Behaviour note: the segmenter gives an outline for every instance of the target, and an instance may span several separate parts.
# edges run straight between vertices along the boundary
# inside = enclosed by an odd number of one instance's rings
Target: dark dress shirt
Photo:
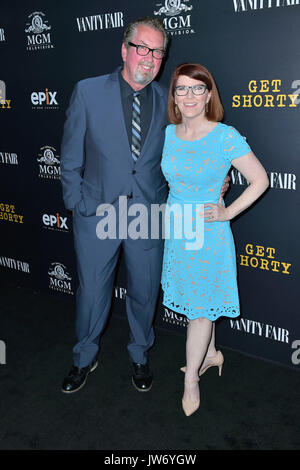
[[[140,107],[141,129],[141,149],[144,143],[150,126],[152,115],[153,102],[152,89],[150,84],[139,91]],[[132,88],[124,79],[120,70],[118,75],[119,79],[121,95],[122,104],[125,122],[129,143],[131,149],[132,129],[132,119],[133,97],[133,93],[135,92]]]

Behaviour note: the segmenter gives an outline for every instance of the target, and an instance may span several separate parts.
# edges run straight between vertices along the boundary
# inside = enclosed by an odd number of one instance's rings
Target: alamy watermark
[[[0,340],[0,365],[2,364],[6,364],[6,345],[4,341]]]
[[[6,85],[4,81],[0,80],[0,103],[5,102],[6,98]]]
[[[294,80],[291,85],[292,90],[293,89],[297,89],[293,92],[293,95],[297,95],[297,98],[292,102],[296,105],[298,105],[300,102],[300,80]]]
[[[291,357],[292,363],[295,365],[299,365],[300,363],[300,340],[294,340],[291,346],[293,350],[294,348],[295,350]]]
[[[107,239],[157,239],[161,238],[166,239],[172,238],[185,241],[185,250],[198,250],[202,248],[204,241],[204,203],[199,203],[151,204],[149,214],[149,209],[146,205],[139,203],[134,203],[128,207],[127,196],[120,196],[119,201],[118,208],[111,204],[100,204],[97,208],[96,215],[103,218],[97,223],[96,230],[97,237],[102,240]],[[128,217],[133,217],[128,224]]]

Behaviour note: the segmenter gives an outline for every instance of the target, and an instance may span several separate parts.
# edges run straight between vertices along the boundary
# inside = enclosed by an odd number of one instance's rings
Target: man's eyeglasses
[[[137,55],[138,54],[142,56],[147,56],[151,50],[152,54],[152,56],[157,59],[161,59],[164,57],[165,53],[165,51],[160,49],[152,49],[146,46],[142,45],[137,45],[131,42],[128,42],[128,46],[129,45],[136,48]]]
[[[199,84],[201,85],[185,86],[176,86],[175,88],[175,92],[177,96],[184,96],[188,94],[189,90],[190,89],[191,89],[194,95],[203,95],[205,92],[207,88],[207,86],[205,85]]]

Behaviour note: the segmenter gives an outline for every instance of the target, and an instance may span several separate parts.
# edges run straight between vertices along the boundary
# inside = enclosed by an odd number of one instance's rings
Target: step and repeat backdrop
[[[0,271],[2,285],[25,286],[67,299],[75,305],[75,295],[78,284],[72,230],[72,215],[64,209],[60,180],[60,146],[66,109],[75,83],[84,78],[109,73],[122,64],[121,48],[124,26],[138,17],[148,15],[158,17],[163,21],[171,39],[170,50],[158,80],[167,85],[174,67],[183,62],[197,62],[205,65],[215,77],[225,110],[224,122],[237,128],[246,139],[268,172],[271,187],[255,205],[231,223],[236,245],[238,274],[242,315],[237,319],[222,319],[217,322],[217,344],[300,370],[299,240],[300,236],[298,176],[300,169],[300,0],[294,0],[130,0],[116,0],[60,1],[30,0],[15,2],[4,0],[1,7],[0,26],[0,118],[1,128],[0,151],[0,228],[1,232]],[[155,323],[159,327],[185,334],[187,323],[186,318],[164,307],[159,298]],[[112,314],[125,316],[126,280],[125,271],[121,257],[113,294]],[[238,171],[232,169],[230,189],[225,199],[227,205],[244,191],[248,183]]]

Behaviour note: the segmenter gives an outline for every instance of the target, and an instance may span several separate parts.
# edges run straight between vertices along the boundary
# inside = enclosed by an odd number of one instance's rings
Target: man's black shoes
[[[72,393],[77,391],[85,385],[86,380],[89,373],[95,370],[98,364],[97,360],[96,360],[86,367],[80,368],[73,366],[68,375],[64,380],[62,386],[62,392],[67,393]]]
[[[97,359],[89,365],[83,368],[79,368],[75,366],[72,367],[67,377],[64,379],[61,390],[65,393],[73,393],[81,389],[85,384],[89,373],[95,370],[98,364]],[[153,380],[153,375],[149,368],[148,362],[147,364],[132,363],[133,367],[132,383],[137,390],[141,392],[146,392],[150,390],[152,386]]]
[[[149,368],[148,362],[146,365],[136,363],[132,363],[133,365],[133,369],[132,382],[134,386],[138,391],[142,392],[146,392],[150,390],[152,386],[153,379],[153,375]]]

